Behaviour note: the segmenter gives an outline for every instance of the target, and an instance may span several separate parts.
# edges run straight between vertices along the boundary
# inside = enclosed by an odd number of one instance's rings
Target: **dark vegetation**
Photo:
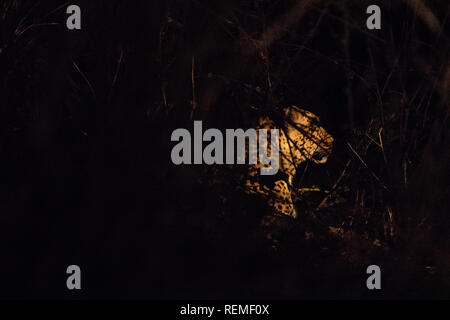
[[[322,0],[286,1],[249,0],[191,1],[78,1],[83,13],[83,31],[67,31],[65,24],[67,3],[57,1],[5,0],[0,2],[0,197],[1,297],[31,298],[450,298],[450,197],[449,98],[450,86],[448,1],[401,0],[376,2],[382,9],[382,30],[366,30],[366,7],[375,1],[338,1]],[[233,167],[173,166],[170,161],[170,134],[174,128],[191,127],[193,119],[202,119],[206,126],[221,128],[250,127],[259,115],[276,113],[293,103],[318,114],[336,142],[334,154],[325,166],[303,165],[296,183],[300,216],[296,221],[281,221],[271,240],[259,225],[264,205],[240,193]],[[83,292],[69,294],[65,288],[65,268],[72,263],[83,267]],[[370,263],[382,266],[382,292],[369,292],[365,287],[365,269]]]

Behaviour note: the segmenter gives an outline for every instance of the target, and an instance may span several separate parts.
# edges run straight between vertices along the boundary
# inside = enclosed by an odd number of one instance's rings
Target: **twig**
[[[194,113],[197,107],[196,99],[195,80],[195,58],[196,57],[192,56],[191,69],[191,74],[192,92],[192,108],[190,116],[190,120],[194,119],[193,118]]]
[[[338,179],[336,181],[331,189],[331,191],[327,194],[316,208],[315,211],[317,211],[323,207],[329,198],[332,193],[337,187],[338,186],[345,175],[348,168],[352,160],[350,159],[349,159],[346,164]]]
[[[96,97],[95,91],[89,80],[86,76],[81,70],[76,63],[76,62],[73,61],[73,64],[75,68],[80,74],[87,84],[90,89],[93,95],[95,99]]]
[[[382,182],[378,177],[368,166],[362,158],[357,152],[351,145],[348,141],[347,144],[351,150],[358,158],[365,167],[370,171],[372,175],[376,180],[382,184],[383,188],[385,188],[387,191],[388,189]]]

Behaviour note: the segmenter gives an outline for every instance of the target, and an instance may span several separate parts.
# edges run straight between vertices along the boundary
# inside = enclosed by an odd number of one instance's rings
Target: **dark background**
[[[69,31],[66,27],[66,2],[52,1],[2,0],[0,10],[0,298],[151,298],[155,299],[182,298],[333,298],[450,298],[449,137],[449,97],[450,87],[448,1],[344,1],[311,0],[295,1],[242,0],[194,1],[76,1],[82,11],[82,31]],[[298,188],[317,186],[331,193],[303,192],[297,204],[300,215],[296,221],[283,221],[272,231],[276,239],[267,239],[267,231],[260,227],[261,217],[267,209],[262,202],[244,195],[239,189],[239,167],[172,166],[170,159],[170,133],[177,128],[191,128],[193,119],[204,120],[204,127],[228,128],[251,127],[259,115],[275,115],[292,103],[319,114],[327,131],[335,137],[335,151],[326,166],[303,165],[295,183]],[[82,267],[82,292],[71,292],[66,289],[66,268],[73,263]],[[369,292],[365,286],[367,265],[378,264],[382,270],[382,291]],[[366,29],[366,7],[377,3],[382,9],[382,30]]]

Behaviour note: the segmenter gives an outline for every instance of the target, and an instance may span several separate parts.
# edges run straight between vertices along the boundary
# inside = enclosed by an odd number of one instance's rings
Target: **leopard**
[[[244,182],[244,190],[246,194],[259,196],[265,200],[271,213],[270,217],[282,216],[295,219],[299,216],[294,203],[296,193],[293,182],[300,164],[306,161],[311,161],[317,164],[325,164],[332,153],[334,139],[321,124],[319,117],[313,113],[296,106],[292,105],[282,111],[281,121],[277,121],[267,116],[259,117],[256,125],[256,129],[279,129],[279,170],[277,174],[273,176],[261,176],[260,169],[268,166],[261,163],[248,165],[246,176]],[[268,144],[269,152],[270,155],[270,144]]]

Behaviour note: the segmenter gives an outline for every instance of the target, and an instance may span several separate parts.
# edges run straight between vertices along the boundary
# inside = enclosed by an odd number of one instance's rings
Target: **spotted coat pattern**
[[[279,131],[279,173],[274,176],[264,176],[260,175],[260,168],[266,166],[260,163],[253,165],[249,165],[248,172],[245,182],[244,189],[247,194],[255,194],[263,197],[275,215],[283,215],[296,218],[297,214],[293,200],[293,181],[300,163],[310,160],[320,164],[325,163],[332,152],[333,138],[320,124],[320,120],[317,116],[310,112],[299,108],[295,106],[291,106],[286,109],[284,113],[284,124]],[[258,120],[257,129],[264,129],[268,130],[277,128],[275,122],[267,117],[263,117]],[[268,151],[270,156],[270,143],[268,143]]]

